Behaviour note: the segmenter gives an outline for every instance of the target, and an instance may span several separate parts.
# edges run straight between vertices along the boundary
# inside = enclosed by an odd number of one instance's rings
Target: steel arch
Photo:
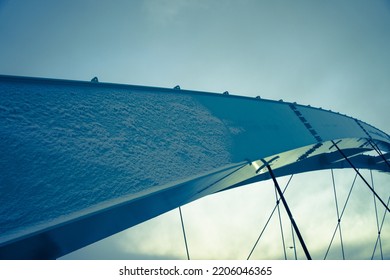
[[[0,234],[0,259],[54,259],[175,208],[210,194],[255,182],[270,179],[267,164],[271,167],[277,177],[316,170],[335,168],[350,168],[347,160],[336,148],[336,144],[357,168],[367,168],[389,173],[390,135],[358,119],[322,109],[287,102],[186,90],[91,82],[8,76],[0,76],[0,142],[8,154],[0,154],[0,166],[4,171],[0,176],[0,188],[5,190],[11,186],[19,187],[21,196],[35,186],[24,170],[30,168],[31,174],[46,174],[42,162],[59,162],[68,170],[52,169],[57,171],[40,178],[45,186],[55,182],[68,201],[76,200],[85,193],[93,193],[93,189],[73,189],[66,194],[70,181],[61,172],[68,172],[86,188],[94,184],[105,184],[107,193],[118,183],[116,177],[125,174],[129,180],[129,191],[109,198],[85,203],[71,211],[58,213],[42,210],[40,216],[30,224],[17,226]],[[36,204],[52,201],[54,193],[48,191]],[[17,158],[31,158],[29,164],[22,162],[22,169],[16,172]],[[67,102],[81,106],[76,108],[66,108]],[[132,188],[132,182],[142,185],[142,189]],[[106,149],[102,148],[105,141],[113,144]],[[69,128],[69,120],[80,130]],[[111,174],[110,180],[102,181],[106,178],[102,173]],[[30,139],[21,139],[19,134],[28,135]],[[48,104],[55,104],[54,108],[42,108]],[[41,107],[40,115],[31,113]],[[85,100],[96,102],[90,107]],[[48,112],[49,116],[43,117],[41,112]],[[9,211],[3,203],[3,213]],[[83,172],[90,172],[91,176],[84,176]],[[381,152],[374,155],[370,153],[377,150]],[[32,186],[26,186],[24,182],[31,182]],[[49,120],[56,116],[54,124]],[[116,118],[124,121],[116,124]],[[69,145],[70,139],[77,139]]]

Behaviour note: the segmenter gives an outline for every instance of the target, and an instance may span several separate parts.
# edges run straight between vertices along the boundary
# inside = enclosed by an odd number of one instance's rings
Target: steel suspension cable
[[[388,206],[385,203],[379,196],[372,188],[370,185],[353,164],[345,154],[338,146],[333,140],[331,141],[333,144],[345,159],[355,171],[364,182],[367,186],[374,194],[386,209],[386,210],[390,212],[390,210]]]
[[[376,202],[376,198],[374,195],[374,205],[376,218],[376,222],[377,226],[378,234],[377,240],[379,241],[379,245],[381,256],[382,261],[383,259],[383,254],[381,238],[380,231],[379,220],[378,216],[378,212]],[[373,189],[375,189],[374,184],[373,176],[372,174],[372,170],[370,170],[371,182]],[[375,249],[374,252],[375,254]]]
[[[280,200],[279,198],[276,202],[276,204],[273,209],[267,221],[259,235],[247,258],[247,260],[249,260],[255,249],[262,236],[266,229],[272,217],[280,202]],[[290,182],[294,175],[295,174],[292,174],[289,179],[283,191],[283,193],[286,191],[288,186],[289,186]]]
[[[272,169],[268,163],[266,166],[271,176],[275,186],[278,192],[285,209],[292,224],[299,240],[301,244],[303,250],[305,254],[307,259],[310,260],[312,259],[308,250],[301,234],[297,225],[295,221],[288,205],[286,201],[274,174]]]
[[[344,248],[342,235],[341,224],[339,211],[337,195],[335,183],[335,181],[333,169],[331,169],[332,180],[333,186],[334,196],[336,209],[338,222],[338,227],[340,240],[342,253],[343,259],[344,261],[345,259],[345,257]]]
[[[297,256],[296,245],[295,240],[294,229],[292,224],[291,222],[291,227],[292,237],[293,245],[295,260],[297,260]]]
[[[281,233],[282,244],[283,248],[284,256],[285,260],[287,260],[286,248],[284,234],[283,230],[283,226],[281,216],[280,209],[280,205],[281,204],[277,203],[277,208],[278,212],[279,222]],[[277,202],[278,200],[278,195],[276,189],[275,190],[275,196]]]
[[[183,217],[180,205],[179,207],[179,211],[180,215],[181,223],[184,239],[186,251],[187,256],[187,260],[190,260],[189,250],[188,247],[186,235],[185,230],[184,224]]]
[[[374,202],[376,214],[378,230],[378,235],[376,241],[371,259],[371,261],[374,257],[378,243],[379,243],[380,248],[381,252],[381,257],[383,261],[383,254],[381,238],[381,232],[384,222],[387,212],[385,211],[380,228],[378,222],[378,216],[376,203],[375,196],[374,198]],[[390,164],[389,162],[379,148],[372,139],[371,137],[369,140],[369,142],[372,147],[384,161],[390,169]],[[372,184],[373,184],[372,170],[371,173],[371,174]],[[389,205],[390,197],[390,195],[387,204],[388,207]]]
[[[378,242],[379,237],[383,227],[387,212],[385,210],[382,220],[381,225],[379,230],[377,239],[375,244],[373,253],[371,259],[371,261],[374,257],[374,256]],[[390,201],[390,195],[387,202],[387,205],[389,205]]]
[[[390,164],[379,148],[373,141],[372,139],[373,138],[369,139],[369,142],[372,147],[384,161],[390,169]]]
[[[186,250],[187,260],[190,260],[190,256],[189,252],[187,239],[184,224],[183,217],[180,205],[179,207],[179,211],[181,223],[182,229],[185,245]],[[209,185],[206,187],[208,188],[233,174],[238,171],[245,167],[248,164],[246,163],[244,164],[243,164],[236,169],[226,175]]]
[[[354,178],[350,189],[342,210],[339,218],[335,229],[332,236],[331,240],[324,257],[324,260],[326,260],[328,254],[333,242],[335,236],[339,226],[347,205],[351,195],[353,188],[354,188],[357,177],[358,176],[357,173],[356,173]]]

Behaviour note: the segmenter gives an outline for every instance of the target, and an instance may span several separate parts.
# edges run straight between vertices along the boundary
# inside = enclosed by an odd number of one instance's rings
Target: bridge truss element
[[[178,87],[171,89],[104,83],[7,76],[0,76],[0,140],[3,151],[0,155],[0,188],[2,192],[0,211],[0,259],[54,259],[207,195],[261,181],[272,179],[277,187],[277,178],[286,175],[328,169],[354,168],[358,175],[361,168],[390,173],[390,135],[358,119],[329,111],[293,103],[221,94],[183,90]],[[387,199],[378,196],[366,180],[367,185],[377,197],[380,207],[388,208]],[[301,245],[306,246],[296,224],[294,227]],[[278,192],[287,211],[288,206],[279,187]],[[306,247],[306,256],[310,260],[310,254]]]

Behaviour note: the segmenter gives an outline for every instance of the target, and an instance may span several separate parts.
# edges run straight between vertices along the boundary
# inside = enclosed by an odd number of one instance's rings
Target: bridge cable
[[[339,218],[335,229],[332,236],[331,240],[324,257],[324,260],[326,260],[328,254],[331,247],[337,231],[339,226],[340,226],[341,220],[344,214],[346,207],[348,203],[353,189],[355,185],[355,184],[358,174],[356,173],[354,178],[352,184],[345,202]]]
[[[333,169],[331,169],[332,182],[333,186],[334,196],[336,209],[338,222],[338,227],[340,240],[341,248],[342,252],[343,260],[345,260],[345,257],[344,248],[342,234],[340,217],[338,203],[337,195],[336,190],[334,174]]]
[[[378,211],[376,202],[376,198],[374,195],[374,205],[376,217],[376,221],[377,225],[378,235],[377,240],[379,241],[379,245],[381,256],[382,261],[383,259],[383,254],[381,238],[381,233],[379,224]],[[370,170],[371,182],[371,183],[374,190],[374,184],[372,170]],[[375,254],[375,249],[374,252]]]
[[[186,236],[184,224],[183,217],[180,205],[178,208],[179,208],[180,217],[182,229],[185,245],[187,257],[187,260],[190,260],[190,256],[189,252],[187,239]],[[241,165],[236,169],[214,182],[198,192],[200,192],[212,186],[225,179],[231,175],[244,168],[249,163],[246,163]],[[250,161],[249,164],[250,165],[251,165]]]
[[[280,199],[279,198],[276,202],[276,204],[273,209],[267,221],[257,239],[249,254],[247,258],[247,260],[249,260],[255,249],[257,245],[269,223],[274,213],[277,208],[278,204],[280,203]],[[283,191],[283,193],[286,191],[288,186],[289,186],[290,182],[294,175],[292,174],[289,179]]]
[[[390,212],[390,210],[388,206],[385,203],[379,196],[375,191],[365,179],[358,170],[349,159],[345,154],[338,146],[333,140],[331,141],[333,144],[341,154],[355,171],[364,182],[367,186],[373,193],[387,210],[388,211]]]
[[[183,217],[180,205],[179,208],[178,206],[180,215],[181,223],[184,239],[186,251],[187,256],[187,260],[190,260],[189,250],[188,247],[186,235],[185,230],[184,224]]]
[[[390,169],[390,164],[389,162],[383,154],[379,148],[372,140],[372,138],[368,141],[372,147],[384,161]]]
[[[379,232],[380,233],[382,230],[386,216],[387,212],[385,211],[383,216]],[[379,239],[379,233],[378,236],[375,244],[373,253],[371,259],[375,258],[374,257],[374,256],[378,242]],[[390,195],[387,202],[387,206],[388,205],[390,204]]]
[[[297,253],[295,240],[295,236],[293,226],[291,222],[291,229],[292,237],[293,245],[295,260],[297,260]]]
[[[383,255],[381,237],[381,233],[384,222],[387,212],[385,211],[382,221],[381,225],[379,228],[378,221],[378,216],[377,218],[378,234],[371,259],[371,261],[374,257],[378,243],[379,243],[380,248],[381,252],[381,257],[383,261]],[[370,136],[369,142],[371,146],[379,155],[382,158],[389,168],[390,168],[390,164],[389,162],[379,148],[377,144],[373,141],[371,137]],[[375,205],[376,215],[378,215],[377,212],[376,202],[374,196],[374,201]],[[370,170],[372,183],[373,184],[372,170]],[[389,205],[390,199],[390,195],[387,203],[387,207]]]
[[[295,221],[288,205],[280,188],[272,169],[268,163],[266,166],[271,176],[275,186],[280,196],[285,209],[288,215],[296,233],[298,238],[300,242],[307,259],[310,260],[312,259],[304,241],[303,238]]]
[[[286,249],[285,241],[283,227],[281,216],[280,209],[280,205],[281,204],[277,203],[277,208],[278,212],[279,222],[281,233],[282,244],[283,248],[284,256],[285,260],[287,260],[287,256]],[[278,200],[278,195],[276,189],[275,190],[275,196],[277,202]]]

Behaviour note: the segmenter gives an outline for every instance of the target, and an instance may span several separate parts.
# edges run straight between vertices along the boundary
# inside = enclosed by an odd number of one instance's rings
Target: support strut
[[[353,164],[350,160],[345,154],[338,146],[337,143],[336,144],[333,140],[331,141],[336,148],[345,159],[355,171],[368,187],[378,199],[382,204],[385,208],[386,210],[390,212],[390,210],[388,206],[385,203],[379,196],[375,191],[365,179],[358,170]]]
[[[298,227],[293,218],[292,214],[288,205],[281,190],[274,174],[271,167],[270,167],[268,163],[266,166],[274,183],[276,190],[277,190],[280,197],[287,213],[294,229],[300,242],[307,259],[312,261],[312,259],[308,250],[301,234]]]

